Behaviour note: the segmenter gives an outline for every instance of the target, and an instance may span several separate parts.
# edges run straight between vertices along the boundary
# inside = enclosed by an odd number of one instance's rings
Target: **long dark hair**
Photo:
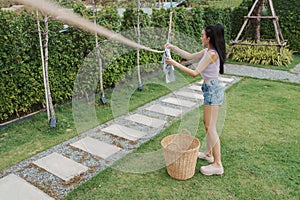
[[[224,73],[224,65],[226,58],[226,51],[224,35],[224,28],[221,24],[218,24],[214,25],[210,25],[206,27],[205,28],[206,36],[210,38],[210,43],[217,52],[219,56],[220,62],[220,66],[219,73],[222,74]]]

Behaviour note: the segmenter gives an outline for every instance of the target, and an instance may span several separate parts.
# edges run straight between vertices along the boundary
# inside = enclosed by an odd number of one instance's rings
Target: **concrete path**
[[[202,105],[203,99],[201,88],[202,82],[196,82],[174,92],[150,103],[125,116],[123,116],[101,125],[80,135],[22,162],[8,168],[0,174],[0,200],[39,199],[61,199],[76,186],[80,183],[87,180],[129,153],[143,143],[156,135],[172,123],[176,119]],[[300,83],[300,78],[297,69],[291,73],[274,70],[263,69],[251,67],[232,65],[225,65],[226,74],[232,74],[221,77],[222,84],[226,89],[238,81],[240,76],[246,76],[266,79],[279,80]]]
[[[241,76],[246,76],[256,78],[265,79],[276,80],[285,81],[289,82],[300,83],[300,65],[298,65],[293,69],[289,72],[288,71],[284,71],[268,69],[258,68],[259,67],[244,66],[228,64],[225,67],[225,73],[228,74],[236,75]]]

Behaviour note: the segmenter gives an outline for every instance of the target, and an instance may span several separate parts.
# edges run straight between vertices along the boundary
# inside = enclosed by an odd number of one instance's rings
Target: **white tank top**
[[[209,51],[211,51],[215,52],[218,58],[216,62],[210,64],[202,71],[201,75],[203,79],[218,79],[219,74],[220,62],[219,56],[216,50],[212,49],[205,51],[205,54],[209,53]],[[204,54],[203,58],[205,56]]]

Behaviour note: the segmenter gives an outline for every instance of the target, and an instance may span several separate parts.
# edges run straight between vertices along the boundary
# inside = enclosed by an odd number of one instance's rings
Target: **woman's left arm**
[[[199,75],[199,73],[195,70],[190,69],[186,67],[174,60],[170,58],[166,57],[166,63],[170,65],[172,65],[177,68],[184,72],[185,73],[193,77],[195,77]]]

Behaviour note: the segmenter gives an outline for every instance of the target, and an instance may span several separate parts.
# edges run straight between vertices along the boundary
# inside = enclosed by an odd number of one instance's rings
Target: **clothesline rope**
[[[94,33],[96,32],[97,34],[106,38],[110,40],[114,40],[134,48],[139,48],[148,51],[156,53],[164,53],[164,51],[156,50],[146,46],[142,45],[139,44],[123,36],[105,28],[104,27],[99,25],[95,26],[93,23],[77,14],[69,10],[63,8],[52,2],[45,0],[11,0],[11,1],[31,7],[38,10],[43,13],[46,13],[51,16],[65,23],[84,30],[89,32]]]

